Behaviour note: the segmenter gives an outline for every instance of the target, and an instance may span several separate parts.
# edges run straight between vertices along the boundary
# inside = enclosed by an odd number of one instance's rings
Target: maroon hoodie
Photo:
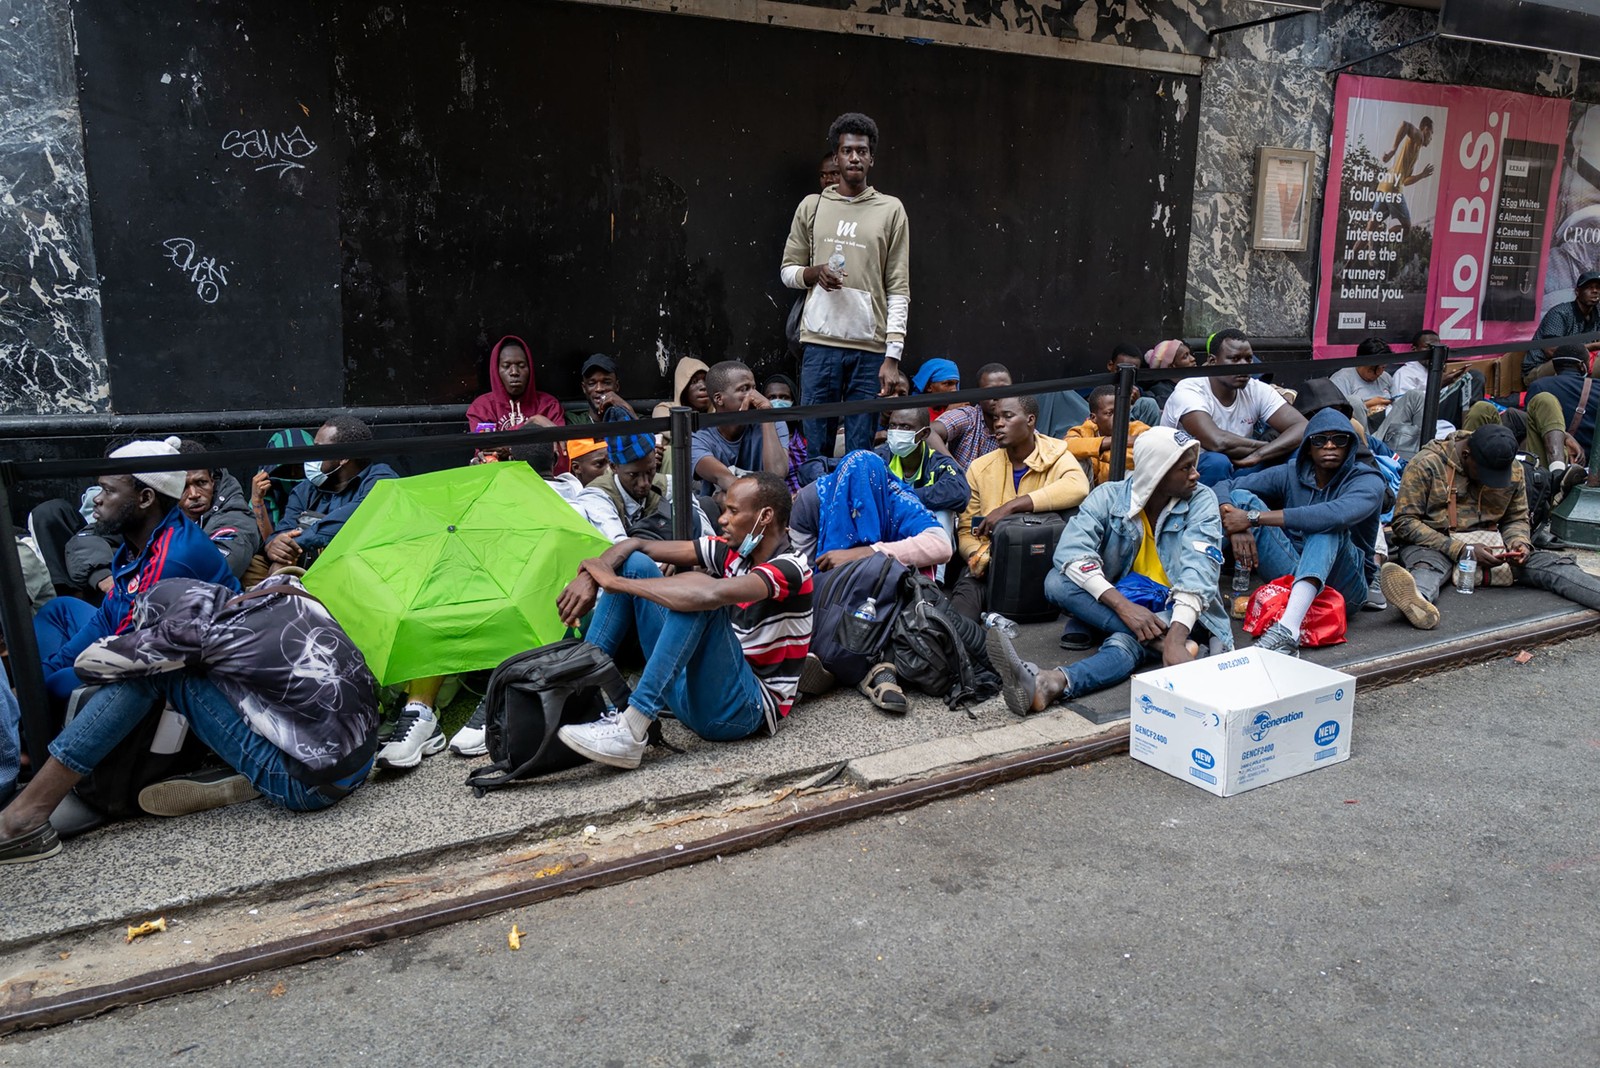
[[[537,390],[533,370],[531,348],[519,336],[507,335],[494,345],[489,358],[490,392],[481,395],[472,402],[467,411],[468,430],[475,431],[480,423],[493,423],[498,431],[518,428],[533,415],[544,416],[559,427],[565,425],[562,406],[554,396]],[[514,342],[526,352],[530,361],[528,383],[521,398],[511,399],[498,371],[498,355],[506,342]]]

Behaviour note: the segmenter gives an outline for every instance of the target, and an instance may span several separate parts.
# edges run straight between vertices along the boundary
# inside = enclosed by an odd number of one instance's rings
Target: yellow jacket
[[[1088,494],[1090,487],[1081,465],[1063,440],[1038,433],[1034,450],[1025,461],[1027,471],[1014,489],[1011,461],[1004,447],[991,451],[974,461],[966,473],[971,492],[969,504],[958,525],[958,540],[962,555],[975,575],[980,576],[986,571],[989,555],[989,538],[980,538],[972,533],[972,517],[986,515],[995,508],[1019,496],[1029,496],[1035,511],[1058,511],[1077,506]]]
[[[1109,480],[1111,467],[1109,453],[1101,451],[1104,439],[1092,417],[1083,423],[1068,430],[1066,441],[1075,458],[1091,462],[1093,471],[1093,484],[1098,485]],[[1125,463],[1127,471],[1133,471],[1133,441],[1150,427],[1140,421],[1131,419],[1128,430],[1128,444]]]

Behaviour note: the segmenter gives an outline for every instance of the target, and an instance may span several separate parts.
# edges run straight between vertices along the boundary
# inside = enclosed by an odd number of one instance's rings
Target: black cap
[[[1510,429],[1502,425],[1494,424],[1477,429],[1469,439],[1469,449],[1477,467],[1477,481],[1487,488],[1504,488],[1510,485],[1518,448],[1517,438]]]
[[[1591,282],[1600,281],[1600,270],[1590,270],[1583,273],[1578,279],[1574,285],[1574,290],[1578,289]]]
[[[598,369],[614,375],[617,373],[617,366],[613,358],[607,355],[598,353],[592,355],[585,360],[580,371],[580,380],[586,378],[594,370]]]

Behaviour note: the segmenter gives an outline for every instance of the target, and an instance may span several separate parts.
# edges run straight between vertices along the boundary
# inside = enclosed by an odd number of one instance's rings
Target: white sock
[[[1319,589],[1319,584],[1312,580],[1302,579],[1294,583],[1286,606],[1279,622],[1298,638],[1304,620]]]
[[[636,742],[642,742],[646,740],[653,719],[630,705],[625,709],[622,719]]]
[[[436,713],[434,709],[420,701],[413,700],[406,703],[405,711],[418,713],[419,718],[431,720],[436,719]]]

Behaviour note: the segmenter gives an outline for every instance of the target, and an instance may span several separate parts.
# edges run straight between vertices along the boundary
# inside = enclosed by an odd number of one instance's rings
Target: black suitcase
[[[1054,552],[1065,526],[1065,519],[1057,512],[1015,514],[1002,521],[992,534],[991,557],[986,577],[987,609],[1020,623],[1055,621],[1061,611],[1045,597],[1044,582],[1052,567]]]

